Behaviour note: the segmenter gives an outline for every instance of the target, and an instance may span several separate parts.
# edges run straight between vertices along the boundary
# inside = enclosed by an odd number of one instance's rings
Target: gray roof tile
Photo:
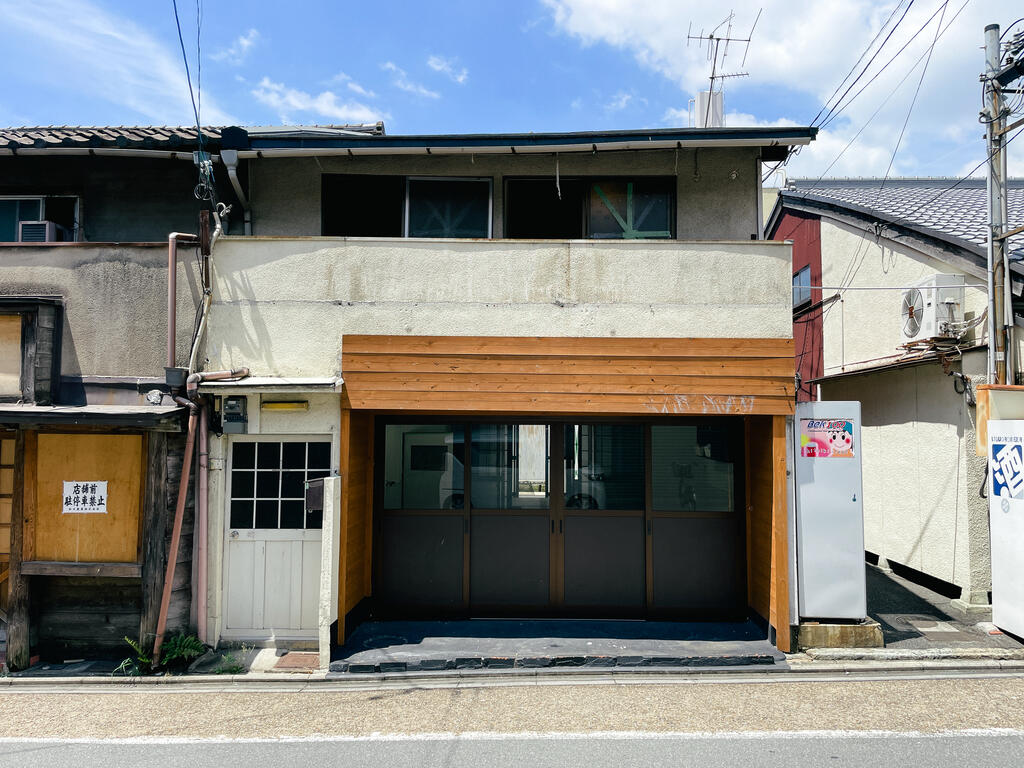
[[[882,179],[861,178],[857,179],[790,179],[790,187],[783,191],[783,198],[798,201],[802,198],[847,207],[860,212],[877,215],[881,220],[905,225],[945,240],[953,240],[976,251],[987,246],[988,205],[986,181],[982,179],[967,179],[951,189],[958,180],[954,178],[891,178],[882,183]],[[1024,179],[1013,179],[1008,182],[1008,230],[1024,224]],[[1024,235],[1017,235],[1009,240],[1010,258],[1024,261]]]

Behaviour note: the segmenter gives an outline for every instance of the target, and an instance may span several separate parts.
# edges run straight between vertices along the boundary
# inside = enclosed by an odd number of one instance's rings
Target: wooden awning
[[[661,414],[747,414],[786,415],[794,413],[794,356],[792,339],[622,338],[537,337],[461,337],[344,335],[342,357],[345,405],[354,409],[395,412],[460,413],[656,415]]]

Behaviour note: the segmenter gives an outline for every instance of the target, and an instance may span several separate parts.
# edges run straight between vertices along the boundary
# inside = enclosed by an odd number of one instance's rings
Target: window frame
[[[254,525],[249,527],[231,526],[231,506],[233,499],[234,445],[240,443],[303,443],[326,442],[330,444],[330,458],[327,477],[338,477],[339,448],[333,433],[255,434],[232,434],[225,447],[225,458],[224,531],[319,531],[323,528],[309,528],[305,526],[307,512],[304,508],[303,521],[303,528],[280,528],[280,505],[278,511],[278,526],[274,528],[255,528],[255,511],[253,521]],[[259,467],[254,467],[254,499],[259,498],[255,494],[256,473]],[[279,495],[277,499],[279,503],[283,498]],[[284,470],[277,468],[279,474]],[[310,471],[307,465],[305,472]]]
[[[16,395],[0,394],[0,403],[21,402],[43,405],[55,403],[60,384],[63,319],[63,300],[59,297],[0,296],[0,314],[21,316],[21,350],[20,393]],[[49,353],[40,352],[42,340],[50,340]],[[47,316],[50,327],[40,324],[40,314]]]
[[[432,238],[413,237],[409,234],[411,206],[410,183],[414,181],[468,182],[481,183],[486,183],[488,191],[487,210],[487,233],[484,238],[440,238],[444,239],[494,239],[493,229],[494,211],[494,176],[471,177],[467,176],[438,176],[406,175],[405,180],[405,191],[403,217],[402,238],[416,240]]]
[[[792,284],[793,296],[792,303],[793,309],[797,309],[802,308],[810,304],[812,300],[811,275],[811,269],[810,265],[805,265],[792,274]],[[798,285],[797,280],[806,273],[807,279],[806,286]],[[806,296],[798,301],[797,292],[799,289],[801,297],[806,290]]]
[[[28,194],[0,194],[0,201],[14,200],[19,201],[38,201],[40,212],[38,221],[48,221],[46,214],[46,200],[53,198],[72,198],[74,202],[73,224],[70,230],[71,236],[69,242],[77,242],[81,231],[81,196],[76,194],[48,194],[30,193]],[[17,238],[20,228],[16,228],[15,236],[16,240],[0,242],[7,242],[22,243]]]

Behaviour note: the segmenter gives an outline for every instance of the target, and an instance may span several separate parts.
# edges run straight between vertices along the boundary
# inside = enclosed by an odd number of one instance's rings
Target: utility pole
[[[1002,96],[1005,86],[1024,75],[1024,59],[1020,55],[1019,35],[1012,41],[1007,63],[1003,64],[999,24],[990,24],[985,29],[985,72],[981,79],[984,84],[984,109],[981,119],[986,123],[987,167],[987,182],[989,205],[988,267],[987,274],[989,296],[988,311],[989,352],[988,371],[991,382],[998,384],[1016,384],[1012,331],[1014,324],[1010,275],[1006,258],[1007,186],[1007,162],[1005,148],[1006,120],[1007,110]]]

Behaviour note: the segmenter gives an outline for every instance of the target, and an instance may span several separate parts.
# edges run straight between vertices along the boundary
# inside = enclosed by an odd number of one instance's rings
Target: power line
[[[889,23],[895,16],[904,0],[900,0],[889,16],[871,41],[861,54],[857,61],[826,101],[810,123],[813,126],[829,106],[832,100],[854,72],[877,41]],[[866,66],[852,83],[851,87],[856,84],[857,79],[863,76]],[[913,0],[911,2],[904,11],[904,17],[913,3]],[[836,102],[836,106],[842,98],[842,97]],[[900,22],[904,19],[901,16]],[[899,22],[895,25],[898,26]]]
[[[185,71],[195,118],[198,139],[200,151],[202,151],[203,139],[199,116],[199,111],[192,85],[188,60],[184,45],[182,31],[178,13],[176,0],[172,0],[179,41],[184,63]]]
[[[881,52],[905,18],[910,9],[913,5],[913,0],[911,1],[904,10],[900,18],[890,30],[888,34],[856,78],[851,83],[822,120],[820,127],[822,127],[829,122],[831,117],[835,114],[838,107],[841,102],[868,70],[874,61]]]
[[[944,0],[942,10],[936,29],[936,33],[932,43],[928,50],[923,69],[912,99],[903,125],[894,148],[886,171],[879,188],[880,194],[887,180],[906,130],[927,71],[930,60],[942,29],[942,23],[949,0]]]

